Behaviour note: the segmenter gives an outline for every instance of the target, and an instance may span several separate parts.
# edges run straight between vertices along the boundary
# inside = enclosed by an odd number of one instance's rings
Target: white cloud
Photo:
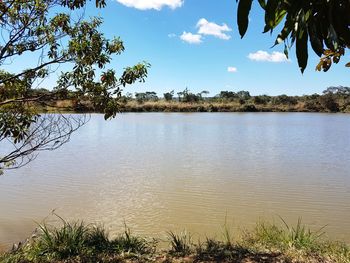
[[[166,6],[170,7],[171,9],[175,9],[182,6],[184,2],[184,0],[116,0],[120,3],[128,7],[131,7],[142,10],[152,9],[159,10]]]
[[[176,36],[176,34],[172,33],[168,34],[168,37],[171,38],[175,38]]]
[[[248,56],[249,59],[255,61],[273,62],[277,63],[284,62],[288,62],[291,60],[287,59],[287,58],[284,53],[280,52],[274,51],[271,53],[269,53],[265,51],[260,50],[254,53],[250,53]]]
[[[185,30],[182,35],[180,37],[182,40],[188,43],[193,44],[200,44],[202,41],[202,36],[198,34],[193,34],[189,32],[185,32]]]
[[[237,72],[237,68],[235,67],[228,67],[227,70],[228,72],[233,73]]]
[[[227,40],[231,38],[232,37],[224,33],[224,32],[228,32],[233,30],[232,29],[228,27],[225,23],[221,25],[221,26],[215,23],[207,21],[205,18],[202,18],[198,21],[197,26],[198,30],[198,34],[206,35],[210,35],[224,40]]]

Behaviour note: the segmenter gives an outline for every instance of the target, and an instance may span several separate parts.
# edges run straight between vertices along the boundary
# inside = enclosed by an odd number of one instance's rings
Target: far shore
[[[119,103],[119,111],[122,112],[286,112],[319,113],[350,113],[350,106],[339,108],[336,110],[331,110],[327,108],[319,106],[320,107],[312,107],[308,104],[303,102],[299,102],[296,104],[274,104],[270,103],[264,104],[244,103],[242,104],[236,101],[223,101],[215,102],[208,101],[190,102],[168,101],[163,100],[139,102],[135,100],[131,100],[127,101],[123,101]],[[56,101],[48,105],[35,105],[36,110],[43,113],[61,112],[74,113],[102,113],[89,101],[78,102],[68,99]]]

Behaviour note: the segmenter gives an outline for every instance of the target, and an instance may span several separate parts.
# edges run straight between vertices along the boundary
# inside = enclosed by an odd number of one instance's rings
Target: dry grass
[[[275,104],[271,102],[264,104],[259,104],[255,103],[251,100],[245,101],[242,105],[238,100],[229,101],[231,100],[209,99],[191,103],[175,101],[166,101],[163,99],[156,101],[147,101],[140,103],[133,99],[134,100],[121,100],[119,103],[119,110],[122,112],[330,112],[315,101],[300,100],[295,104]],[[78,104],[73,100],[66,99],[64,100],[60,100],[44,105],[35,105],[34,108],[40,112],[55,112],[59,111],[80,112],[98,112],[90,101],[84,100]],[[339,112],[350,112],[350,106],[347,101],[343,101],[339,100]]]

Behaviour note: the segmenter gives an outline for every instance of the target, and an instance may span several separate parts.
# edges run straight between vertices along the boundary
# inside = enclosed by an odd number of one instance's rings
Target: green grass
[[[255,228],[255,232],[253,236],[253,242],[261,244],[268,247],[274,247],[283,250],[292,248],[294,249],[308,251],[312,252],[318,249],[319,243],[325,233],[323,231],[324,227],[316,231],[312,231],[304,225],[302,223],[301,219],[299,218],[295,226],[289,226],[282,218],[282,226],[277,225],[262,221],[257,224]]]
[[[37,233],[17,248],[4,254],[0,255],[0,263],[53,262],[179,262],[298,262],[350,263],[350,249],[348,245],[340,242],[333,242],[325,239],[324,228],[313,231],[301,222],[301,218],[292,227],[283,220],[278,224],[261,221],[257,224],[253,231],[248,231],[240,238],[236,234],[234,239],[229,227],[224,224],[222,239],[206,238],[204,242],[193,243],[191,234],[186,231],[179,233],[167,232],[170,249],[165,251],[155,249],[157,244],[155,239],[150,240],[132,234],[129,228],[125,227],[124,232],[111,239],[105,227],[86,224],[82,221],[68,222],[61,218],[62,224],[57,227],[51,227],[45,224],[39,225]]]
[[[126,227],[124,232],[113,239],[110,239],[108,234],[103,226],[86,225],[83,221],[69,222],[62,219],[62,225],[58,227],[51,227],[45,224],[39,225],[38,230],[36,235],[25,243],[21,245],[16,249],[3,255],[0,258],[0,262],[52,262],[70,260],[77,262],[89,262],[106,261],[117,258],[123,254],[124,257],[136,258],[151,255],[155,250],[155,240],[149,241],[144,238],[132,235],[130,230]]]
[[[132,235],[130,229],[125,226],[125,230],[123,234],[119,235],[118,237],[111,241],[111,245],[115,248],[117,253],[126,253],[138,255],[148,254],[152,254],[155,252],[157,241],[156,239],[152,239],[149,241],[144,238]]]
[[[317,230],[313,231],[301,222],[303,221],[299,218],[295,226],[291,226],[286,223],[286,221],[281,218],[282,224],[280,225],[262,221],[257,224],[253,232],[248,232],[242,241],[242,245],[259,250],[278,251],[293,259],[297,259],[303,262],[309,262],[306,260],[316,255],[323,258],[330,258],[333,262],[337,262],[341,263],[350,262],[350,258],[349,247],[343,243],[327,241],[324,237],[325,237],[324,227]]]
[[[225,216],[225,222],[223,226],[222,227],[222,234],[225,245],[228,247],[232,246],[234,239],[232,233],[233,233],[232,229],[227,223],[227,219]]]
[[[193,246],[192,239],[191,235],[186,231],[182,231],[182,232],[178,234],[171,231],[169,231],[168,233],[167,231],[168,239],[170,244],[170,248],[169,253],[171,254],[183,256],[191,254]]]

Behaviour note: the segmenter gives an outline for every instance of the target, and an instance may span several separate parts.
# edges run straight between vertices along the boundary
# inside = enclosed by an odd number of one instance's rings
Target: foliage
[[[219,98],[232,101],[236,99],[240,100],[243,102],[240,104],[245,104],[243,103],[251,98],[250,92],[242,90],[237,92],[231,91],[221,91],[218,96],[219,96]]]
[[[280,96],[273,97],[272,102],[272,103],[276,105],[280,104],[289,105],[296,105],[298,102],[296,98],[291,96],[288,96],[284,94],[282,95],[278,95]]]
[[[238,96],[235,92],[231,91],[221,91],[219,95],[219,97],[224,99],[233,100],[233,99],[238,98]]]
[[[296,43],[296,54],[301,72],[303,72],[307,66],[308,58],[308,47],[309,43],[316,54],[321,57],[316,69],[326,71],[331,67],[332,63],[338,63],[341,57],[344,56],[345,50],[350,47],[350,32],[349,28],[350,22],[350,1],[346,0],[292,0],[258,0],[260,7],[264,10],[265,18],[265,24],[263,32],[271,32],[284,21],[282,29],[276,38],[275,45],[284,43],[286,56],[288,56],[288,49]],[[241,37],[244,37],[248,27],[249,21],[249,15],[253,0],[235,0],[238,2],[237,17],[237,23]],[[350,67],[350,62],[345,65]]]
[[[348,87],[339,86],[337,87],[329,87],[321,94],[317,94],[297,96],[280,95],[276,96],[262,95],[253,96],[243,91],[236,92],[234,91],[221,91],[217,96],[201,98],[197,95],[187,91],[192,94],[188,98],[185,92],[179,92],[185,94],[185,98],[181,97],[181,101],[174,100],[168,101],[164,98],[153,97],[154,92],[147,91],[142,93],[143,95],[137,98],[132,98],[131,94],[127,94],[119,99],[119,106],[121,111],[132,112],[227,112],[350,112],[350,96]],[[98,112],[89,101],[88,98],[83,98],[79,101],[74,100],[74,95],[68,94],[68,98],[56,102],[60,105],[64,105],[67,110],[75,112]],[[50,111],[51,109],[44,106],[40,106],[40,111]],[[198,97],[193,101],[192,96]],[[241,94],[241,99],[237,94]],[[151,96],[146,96],[146,94],[151,94]]]
[[[163,96],[164,94],[164,99],[167,101],[172,101],[173,99],[174,94],[174,90],[172,90],[172,91],[164,93]]]
[[[333,94],[329,93],[328,93],[323,96],[320,97],[319,100],[320,103],[323,108],[331,112],[338,112],[339,110],[339,106],[335,99],[335,96]]]
[[[137,101],[137,102],[142,103],[146,101],[157,101],[159,99],[157,95],[157,93],[152,91],[153,92],[146,91],[148,92],[140,93],[135,93],[135,97]]]
[[[239,97],[238,98],[245,101],[251,98],[251,96],[249,92],[247,91],[239,91],[235,94]]]
[[[6,0],[0,2],[0,22],[2,38],[0,44],[0,66],[4,67],[0,72],[0,142],[10,141],[17,148],[23,148],[23,142],[38,138],[39,134],[33,134],[33,129],[39,118],[39,114],[34,110],[32,106],[44,104],[54,107],[54,101],[69,97],[78,101],[82,98],[88,98],[95,108],[104,113],[106,119],[115,116],[118,111],[118,103],[122,88],[137,81],[144,82],[147,75],[148,63],[143,62],[132,67],[128,67],[118,76],[116,72],[108,67],[113,56],[121,54],[124,50],[123,42],[119,38],[107,39],[99,29],[103,19],[95,17],[85,21],[82,15],[76,20],[77,11],[87,5],[89,1],[83,0],[76,1],[70,0],[32,0],[28,1]],[[57,67],[64,64],[66,70],[60,73],[53,91],[49,93],[40,88],[40,83],[54,72]],[[17,151],[17,158],[7,158],[8,153],[0,153],[0,168],[21,166],[16,163],[28,149]],[[69,135],[83,124],[83,121],[56,132],[54,126],[48,126],[51,141],[55,141],[55,133]],[[44,148],[49,149],[56,148],[39,140],[29,148],[38,151]],[[29,63],[24,69],[21,63],[22,57],[26,57],[35,63]],[[105,6],[105,1],[96,0],[96,6],[101,7]],[[10,63],[17,71],[10,72],[5,70]],[[68,120],[63,117],[58,122]],[[27,161],[33,159],[33,154]]]
[[[342,96],[350,96],[350,87],[338,86],[339,87],[330,86],[332,87],[328,87],[325,91],[324,89],[323,94],[334,94]]]
[[[202,93],[197,94],[197,95],[193,93],[186,87],[184,91],[180,92],[177,93],[179,97],[179,101],[189,103],[197,102],[201,100],[202,98]]]
[[[210,93],[209,91],[205,90],[202,91],[196,95],[200,98],[201,99],[202,99]]]
[[[253,103],[255,104],[259,104],[257,105],[261,104],[265,105],[270,102],[270,98],[271,99],[269,96],[265,95],[261,95],[257,96],[254,96],[253,99]]]

